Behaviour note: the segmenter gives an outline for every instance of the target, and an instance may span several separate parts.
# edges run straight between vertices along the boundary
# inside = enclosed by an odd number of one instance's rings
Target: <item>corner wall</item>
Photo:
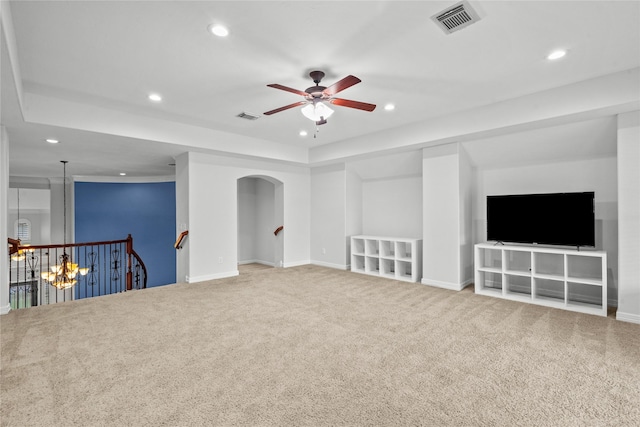
[[[7,230],[8,196],[9,180],[9,142],[5,127],[0,125],[0,226],[0,239],[3,243],[8,240]],[[5,314],[10,311],[9,292],[9,264],[8,247],[3,244],[2,245],[3,250],[0,253],[0,314]]]
[[[618,226],[619,272],[619,299],[616,319],[640,324],[640,110],[619,115],[618,120],[618,158]]]
[[[189,231],[189,174],[188,153],[184,153],[176,157],[176,172],[175,176],[176,182],[176,237],[180,235],[183,231]],[[179,283],[186,282],[189,275],[189,267],[188,263],[190,252],[190,234],[183,241],[180,249],[176,249],[176,281]]]
[[[363,184],[361,178],[352,168],[346,165],[346,191],[345,193],[346,199],[345,203],[346,207],[346,215],[345,236],[346,243],[345,264],[350,269],[351,257],[351,236],[363,234],[363,201],[362,190]]]
[[[463,148],[458,142],[424,149],[423,154],[423,248],[422,283],[428,285],[454,290],[461,290],[473,281],[472,269],[471,208],[471,165]]]

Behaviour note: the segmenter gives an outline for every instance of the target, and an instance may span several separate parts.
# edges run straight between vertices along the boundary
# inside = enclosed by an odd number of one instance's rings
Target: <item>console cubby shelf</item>
[[[422,240],[414,239],[368,236],[351,236],[351,271],[355,272],[411,282],[421,281]]]
[[[602,251],[562,249],[532,246],[502,245],[485,243],[475,245],[475,293],[541,305],[603,316],[607,316],[607,253]]]

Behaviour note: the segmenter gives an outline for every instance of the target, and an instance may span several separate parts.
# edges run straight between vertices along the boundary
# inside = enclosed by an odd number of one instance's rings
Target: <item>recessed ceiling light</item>
[[[556,50],[552,52],[547,56],[547,59],[552,60],[560,59],[566,55],[566,50]]]
[[[210,24],[208,27],[208,31],[215,35],[219,37],[224,37],[228,36],[229,32],[229,31],[225,26],[217,24]]]
[[[118,175],[122,176],[126,176],[126,173],[122,172]]]
[[[46,139],[45,141],[52,144],[56,144],[59,143],[59,140],[50,138]]]
[[[303,130],[302,129],[299,133],[300,136],[306,136],[308,135],[307,131]]]
[[[162,101],[162,97],[158,94],[154,93],[148,95],[148,99],[154,102],[158,102]]]
[[[387,111],[391,111],[395,109],[395,105],[393,104],[386,104],[384,107],[385,110]]]

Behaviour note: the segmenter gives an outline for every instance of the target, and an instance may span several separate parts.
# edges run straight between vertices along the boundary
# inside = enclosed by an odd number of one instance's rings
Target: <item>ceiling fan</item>
[[[367,111],[373,111],[377,105],[356,101],[348,100],[340,98],[335,98],[334,95],[362,81],[353,75],[348,76],[328,87],[320,86],[319,83],[326,74],[321,71],[312,71],[309,75],[316,85],[308,88],[302,91],[278,84],[269,84],[267,86],[297,94],[303,96],[305,100],[291,104],[272,110],[265,112],[264,115],[271,115],[289,109],[304,105],[307,105],[301,109],[303,115],[313,121],[318,125],[325,124],[328,118],[334,111],[325,104],[326,102],[336,105]]]

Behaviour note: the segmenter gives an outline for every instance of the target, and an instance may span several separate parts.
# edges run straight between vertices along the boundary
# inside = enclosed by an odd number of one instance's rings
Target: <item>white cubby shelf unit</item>
[[[603,316],[607,316],[607,255],[605,251],[561,249],[545,247],[510,245],[496,245],[492,243],[475,244],[475,294],[497,297],[579,312]]]
[[[413,282],[421,281],[422,239],[382,237],[360,235],[351,237],[351,271],[366,274],[379,276],[391,279]]]

